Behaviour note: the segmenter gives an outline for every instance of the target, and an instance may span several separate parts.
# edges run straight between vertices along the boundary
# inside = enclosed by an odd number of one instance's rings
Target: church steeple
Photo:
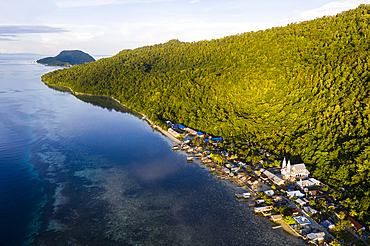
[[[286,168],[286,161],[285,156],[282,163],[282,167],[283,169]]]
[[[288,160],[288,162],[286,170],[288,170],[286,172],[289,176],[291,172],[291,167],[290,160]]]

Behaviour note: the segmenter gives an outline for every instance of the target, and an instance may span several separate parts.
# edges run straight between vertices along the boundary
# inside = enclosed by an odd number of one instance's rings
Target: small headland
[[[48,57],[37,60],[37,63],[43,64],[49,66],[57,66],[70,67],[74,65],[80,65],[91,62],[95,61],[95,59],[90,55],[82,51],[78,50],[65,50],[60,52],[57,56],[53,57]]]

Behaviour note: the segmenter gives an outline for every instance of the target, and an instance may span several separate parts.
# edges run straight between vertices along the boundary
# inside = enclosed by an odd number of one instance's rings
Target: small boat
[[[174,150],[178,150],[180,148],[178,147],[180,146],[176,145],[171,148]]]
[[[265,202],[263,199],[259,199],[255,200],[256,204],[261,204]]]
[[[236,198],[241,199],[243,196],[244,195],[236,194],[235,193]]]
[[[243,198],[247,199],[250,198],[251,194],[249,193],[244,193],[242,194]]]
[[[188,156],[187,159],[187,161],[193,161],[194,157],[190,156]]]

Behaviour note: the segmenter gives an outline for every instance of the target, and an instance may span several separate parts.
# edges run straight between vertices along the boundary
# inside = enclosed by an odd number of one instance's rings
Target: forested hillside
[[[112,96],[131,108],[144,113],[154,121],[170,120],[235,141],[243,140],[256,142],[281,156],[285,153],[303,160],[316,178],[339,190],[344,187],[343,198],[349,198],[346,205],[353,215],[369,225],[370,185],[370,146],[369,142],[370,112],[369,92],[370,88],[370,50],[370,5],[362,5],[355,9],[336,15],[256,32],[251,32],[215,40],[188,43],[172,40],[163,44],[122,51],[113,57],[68,69],[58,70],[41,77],[46,83],[71,87],[75,91],[87,93]]]

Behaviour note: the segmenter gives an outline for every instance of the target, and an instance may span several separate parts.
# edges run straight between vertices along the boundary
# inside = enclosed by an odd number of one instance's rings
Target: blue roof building
[[[178,124],[177,127],[183,130],[186,128],[186,127],[181,124]]]
[[[293,217],[298,224],[302,226],[309,225],[312,223],[305,217],[303,216],[296,216],[294,217]]]
[[[222,137],[214,137],[216,138],[211,138],[212,141],[222,141],[223,140]]]

